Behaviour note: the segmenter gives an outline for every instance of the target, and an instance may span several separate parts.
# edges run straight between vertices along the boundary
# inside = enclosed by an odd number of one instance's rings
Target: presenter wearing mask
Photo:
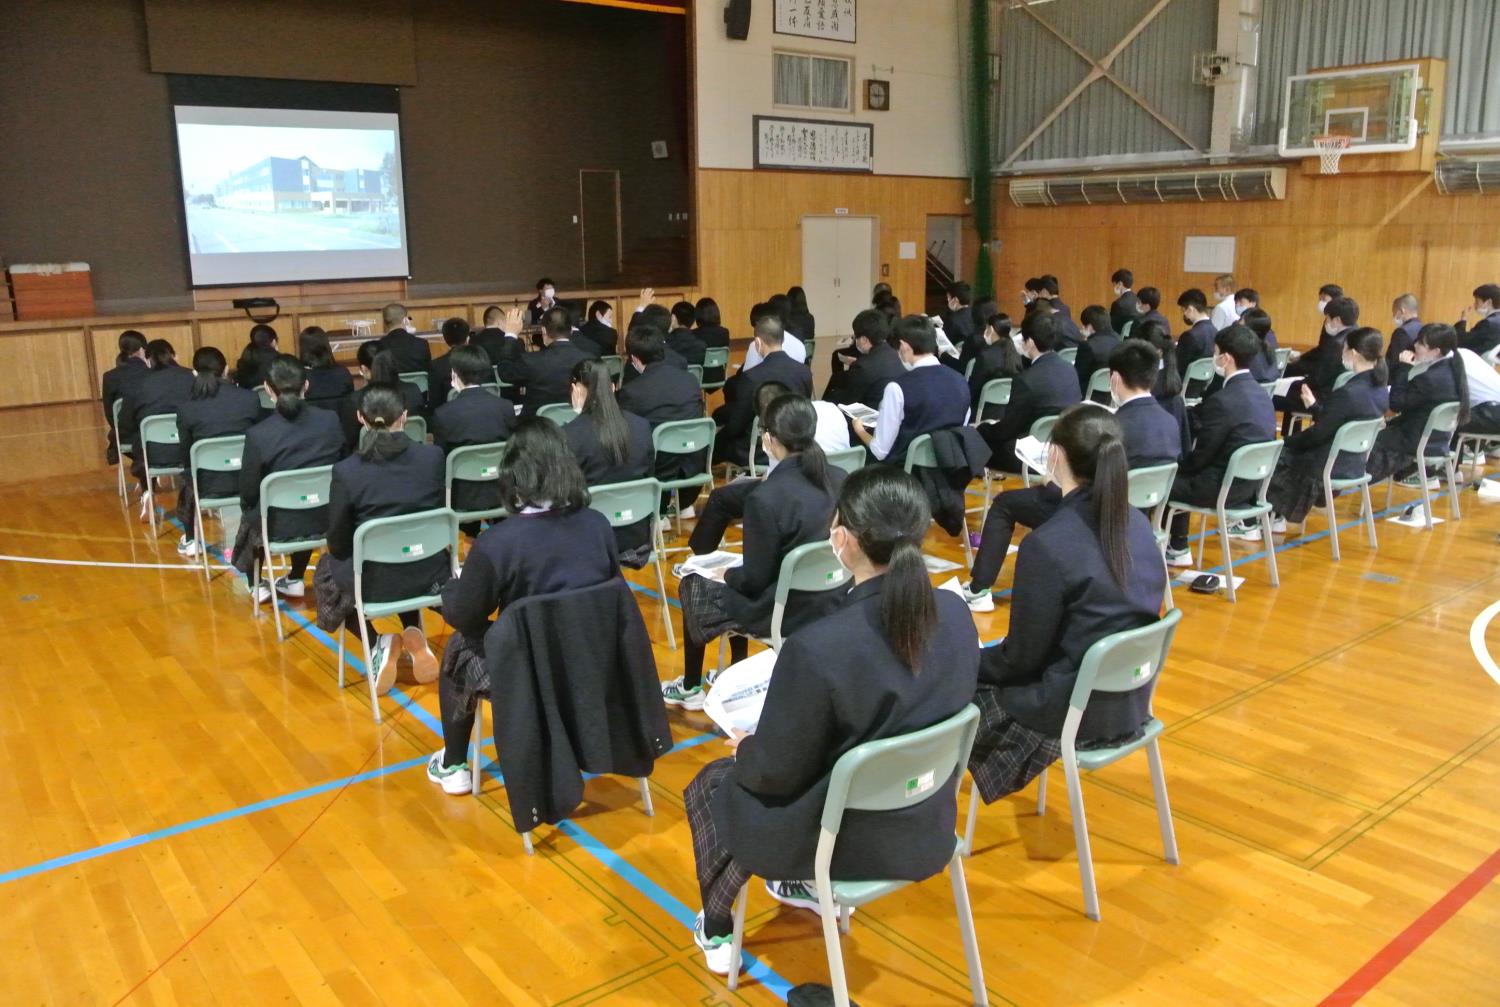
[[[555,285],[552,280],[544,277],[536,283],[537,297],[528,304],[528,317],[530,325],[540,325],[545,312],[557,305]]]

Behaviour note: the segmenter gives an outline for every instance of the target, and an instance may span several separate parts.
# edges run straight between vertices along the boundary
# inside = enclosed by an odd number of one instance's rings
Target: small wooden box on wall
[[[7,271],[16,319],[23,321],[92,317],[95,313],[90,266],[86,263],[75,262],[59,264],[18,264],[10,266]]]

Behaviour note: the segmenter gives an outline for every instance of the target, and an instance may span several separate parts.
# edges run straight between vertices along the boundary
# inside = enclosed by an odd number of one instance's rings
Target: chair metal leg
[[[742,887],[734,902],[734,917],[731,958],[727,980],[727,988],[732,991],[737,989],[741,966],[744,932],[744,920],[748,895],[748,885]]]
[[[1335,498],[1329,480],[1325,478],[1324,483],[1324,497],[1327,504],[1327,511],[1332,558],[1336,562],[1341,560],[1338,520],[1335,505]],[[1270,551],[1274,554],[1274,547]]]
[[[1425,530],[1431,531],[1434,526],[1433,520],[1431,495],[1428,485],[1428,474],[1425,456],[1419,451],[1417,458],[1418,474],[1424,513]]]
[[[252,572],[250,576],[250,601],[252,616],[253,620],[259,618],[257,595],[260,582],[260,576],[261,570],[259,562],[252,562]]]
[[[1226,577],[1226,587],[1228,600],[1233,604],[1237,601],[1234,583],[1233,560],[1227,522],[1224,515],[1220,514],[1218,519],[1219,525],[1218,530],[1223,554]],[[1274,543],[1270,543],[1270,550],[1267,556],[1274,556]],[[1264,536],[1269,544],[1269,533]]]
[[[284,641],[284,635],[279,612],[279,597],[276,588],[276,578],[273,558],[268,544],[265,548],[265,569],[273,615],[278,641]],[[365,649],[367,660],[369,653],[368,642]]]
[[[841,935],[848,935],[851,929],[852,907],[839,906],[839,927]]]
[[[205,581],[210,580],[210,571],[207,554],[208,550],[205,537],[203,514],[203,509],[196,504],[197,498],[195,494],[194,523],[194,534],[196,538],[203,573]]]
[[[654,808],[650,790],[649,779],[646,777],[637,778],[643,803],[643,810],[647,817],[654,817]]]
[[[1037,803],[1037,815],[1042,817],[1045,813],[1047,796],[1048,774],[1048,767],[1044,767],[1038,776]]]
[[[849,997],[838,928],[839,911],[832,898],[831,890],[821,884],[816,884],[820,908],[820,916],[829,968],[830,982],[836,1007],[849,1007]]]
[[[1091,847],[1088,833],[1079,773],[1076,762],[1065,752],[1062,759],[1069,794],[1086,916],[1096,922],[1100,920],[1100,914],[1091,855]]]
[[[526,855],[530,856],[534,855],[534,848],[530,831],[522,832],[523,847]]]
[[[1198,541],[1198,551],[1195,568],[1200,571],[1203,569],[1205,544],[1209,529],[1209,516],[1205,514],[1201,516]]]
[[[356,608],[356,616],[359,626],[359,632],[364,651],[365,676],[367,681],[373,716],[376,723],[381,723],[381,716],[376,688],[376,670],[372,667],[371,656],[371,646],[368,636],[367,621],[364,616],[362,608]],[[275,593],[273,580],[272,585],[272,596],[274,601]]]
[[[973,856],[974,838],[978,813],[981,797],[977,789],[977,782],[971,778],[970,801],[969,805],[963,852],[964,857]]]
[[[1456,471],[1453,456],[1451,452],[1445,459],[1445,466],[1451,518],[1456,521],[1462,519]]]
[[[123,500],[128,500],[125,475],[126,459],[128,456],[122,452],[118,452],[118,459],[116,467],[117,473],[118,495]]]
[[[1272,520],[1271,515],[1268,511],[1260,517],[1264,543],[1268,544],[1266,551],[1271,583],[1271,587],[1279,587],[1279,571],[1276,558],[1277,554],[1272,537]],[[1336,521],[1336,516],[1330,506],[1330,520]]]
[[[1367,483],[1361,486],[1363,514],[1365,521],[1369,542],[1371,549],[1378,549],[1376,522],[1369,490],[1369,484]]]
[[[1168,863],[1176,865],[1180,862],[1158,742],[1154,738],[1146,747],[1165,858]]]
[[[671,649],[676,651],[677,647],[666,587],[661,552],[657,551],[654,557],[654,565],[658,584],[659,600],[665,632]]]
[[[475,712],[471,736],[471,756],[470,760],[471,782],[471,793],[475,798],[480,795],[482,788],[482,732],[484,700],[482,696],[475,699]]]
[[[338,634],[337,666],[338,676],[338,684],[341,691],[345,688],[346,647],[347,627],[341,625]]]
[[[961,532],[966,568],[971,571],[974,559],[973,552],[967,520],[967,512],[963,516],[963,527]]]
[[[155,492],[154,481],[148,474],[146,496],[148,507],[148,513],[149,525],[153,542],[158,536],[156,514]]]
[[[725,669],[726,651],[728,634],[727,632],[720,635],[719,640],[717,666],[717,672],[721,672]]]
[[[971,989],[974,1004],[978,1007],[987,1007],[988,1000],[983,977],[982,965],[967,886],[962,857],[955,855],[950,862],[949,871]]]

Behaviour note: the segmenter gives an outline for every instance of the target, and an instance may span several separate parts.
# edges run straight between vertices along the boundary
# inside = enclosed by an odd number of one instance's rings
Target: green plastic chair
[[[952,717],[917,732],[863,743],[842,755],[831,771],[813,869],[834,1002],[840,1007],[850,1004],[839,933],[849,933],[851,911],[913,884],[903,880],[838,881],[830,878],[831,864],[846,811],[880,812],[908,808],[937,795],[967,764],[979,724],[979,710],[971,703]],[[957,842],[948,866],[973,1003],[985,1007],[988,1001],[963,862],[963,843]],[[744,919],[749,886],[735,900],[732,952],[727,983],[730,990],[737,989],[744,935]]]
[[[676,515],[676,491],[696,487],[713,487],[712,463],[717,429],[713,419],[706,417],[699,419],[672,421],[660,424],[652,429],[653,448],[658,459],[663,455],[679,455],[704,454],[704,470],[699,474],[658,482],[662,494],[673,494],[670,506]],[[686,547],[677,547],[663,552],[680,551]]]
[[[862,446],[855,446],[842,450],[827,452],[826,457],[828,464],[851,474],[862,469],[865,465],[868,457],[866,449]]]
[[[368,666],[370,650],[366,620],[437,607],[441,604],[441,595],[434,593],[389,601],[365,603],[363,596],[363,565],[367,563],[400,564],[418,561],[448,549],[450,556],[458,554],[458,524],[453,512],[444,507],[410,514],[370,520],[360,525],[354,533],[352,558],[354,575],[356,620],[366,662],[365,676],[368,684],[372,713],[376,723],[381,722],[375,676]],[[337,660],[340,690],[345,686],[345,651],[347,628],[340,626]]]
[[[1353,371],[1347,370],[1343,370],[1336,376],[1333,386],[1333,390],[1337,390],[1341,388],[1351,380],[1355,375]]]
[[[977,358],[971,358],[965,365],[963,373],[966,380],[971,378]]]
[[[1201,357],[1189,363],[1184,374],[1183,385],[1183,395],[1185,403],[1190,406],[1197,404],[1202,400],[1202,391],[1215,377],[1213,357]],[[1189,396],[1188,391],[1195,384],[1199,385],[1198,395]]]
[[[996,405],[1001,406],[1007,405],[1010,401],[1013,379],[1007,378],[997,378],[987,381],[982,387],[978,402],[978,407],[972,419],[975,426],[978,426],[985,414],[988,406]]]
[[[1112,400],[1112,392],[1110,384],[1110,368],[1102,367],[1095,370],[1090,377],[1085,398],[1103,404],[1110,404]]]
[[[496,382],[491,382],[467,387],[478,387],[483,389],[490,394],[498,398],[503,396],[500,384]],[[449,391],[445,401],[451,401],[458,396],[460,390],[452,387]]]
[[[1457,401],[1440,404],[1431,411],[1416,450],[1415,460],[1417,467],[1426,531],[1433,528],[1431,495],[1428,486],[1428,465],[1439,459],[1427,457],[1426,448],[1432,437],[1438,436],[1445,442],[1450,441],[1457,427],[1460,405]],[[1450,516],[1455,520],[1461,519],[1454,451],[1446,448],[1442,458],[1449,500]],[[1395,481],[1393,476],[1388,482],[1386,509],[1391,507]]]
[[[1278,368],[1278,374],[1284,377],[1284,373],[1289,363],[1293,352],[1291,348],[1279,347],[1274,350],[1276,364]]]
[[[1056,351],[1057,355],[1071,365],[1076,362],[1077,347],[1066,347]]]
[[[1272,379],[1274,380],[1259,382],[1259,384],[1268,395],[1274,397],[1278,380]]]
[[[779,651],[784,639],[782,631],[786,608],[791,592],[820,592],[840,589],[850,581],[852,575],[839,563],[830,543],[825,540],[806,544],[792,549],[783,559],[778,570],[769,638],[760,641]],[[732,633],[724,633],[719,639],[718,671],[725,667],[727,639]]]
[[[158,527],[155,496],[155,480],[160,477],[180,476],[185,474],[185,466],[155,466],[151,460],[152,445],[163,446],[180,444],[176,413],[151,415],[142,419],[137,432],[137,441],[141,450],[146,483],[147,507],[152,537],[156,537]]]
[[[677,649],[665,582],[665,576],[662,556],[664,547],[659,514],[661,487],[655,478],[647,478],[632,481],[589,487],[590,508],[604,515],[612,528],[627,527],[638,523],[649,515],[652,552],[646,561],[655,568],[663,625],[671,649]]]
[[[922,434],[911,442],[907,449],[904,468],[909,475],[915,468],[937,468],[938,465],[930,434]],[[972,569],[973,558],[967,521],[967,510],[963,517],[963,527],[960,534],[962,542],[966,565]]]
[[[1334,505],[1335,495],[1339,492],[1358,488],[1361,494],[1361,516],[1365,521],[1370,547],[1377,550],[1378,545],[1374,514],[1369,489],[1372,479],[1363,469],[1384,421],[1380,418],[1347,422],[1339,427],[1331,443],[1323,474],[1324,499],[1328,507],[1329,533],[1333,560],[1341,560],[1338,523]],[[1333,478],[1334,465],[1343,453],[1358,455],[1361,460],[1361,475],[1354,478]]]
[[[118,456],[117,468],[118,484],[118,494],[123,501],[127,496],[127,482],[126,478],[127,460],[133,458],[133,451],[130,445],[122,441],[119,435],[121,414],[124,403],[123,398],[117,398],[112,405],[111,412]]]
[[[1136,323],[1134,319],[1130,319],[1124,323],[1119,334],[1122,340],[1130,337]]]
[[[503,390],[507,388],[512,388],[516,385],[505,381],[501,378],[498,366],[492,366],[492,372],[494,375],[496,388],[500,389],[499,394],[503,395]]]
[[[1045,444],[1050,442],[1051,431],[1059,418],[1055,415],[1042,417],[1034,421],[1028,434]],[[1024,485],[1029,487],[1040,481],[1040,477],[1032,472],[1023,465],[1022,479]],[[987,495],[987,506],[989,501]]]
[[[427,438],[427,426],[426,419],[419,415],[408,415],[404,425],[404,431],[409,438],[416,443],[421,444],[425,443]]]
[[[624,362],[623,357],[616,355],[604,355],[599,358],[609,375],[612,382],[617,386],[621,383],[624,371]]]
[[[279,600],[275,587],[274,557],[309,550],[326,548],[326,536],[294,540],[273,541],[269,534],[269,513],[272,508],[283,510],[307,510],[326,506],[330,501],[332,465],[270,473],[261,480],[259,506],[262,535],[263,568],[271,587],[270,597],[278,640],[285,639],[280,617]],[[259,614],[256,596],[260,582],[262,567],[257,565],[252,576],[250,598],[252,613]]]
[[[1170,537],[1163,524],[1168,499],[1179,465],[1175,462],[1156,466],[1128,470],[1128,500],[1132,507],[1148,512],[1154,534],[1165,563],[1165,551]],[[1169,567],[1165,595],[1165,604],[1168,609],[1175,608],[1171,585],[1171,571]]]
[[[1233,561],[1228,530],[1231,522],[1257,520],[1262,529],[1262,538],[1273,587],[1279,587],[1279,577],[1271,527],[1272,507],[1267,501],[1267,491],[1283,446],[1282,440],[1243,445],[1230,456],[1216,503],[1213,507],[1202,507],[1178,501],[1169,501],[1168,522],[1176,512],[1202,515],[1202,526],[1198,544],[1197,568],[1202,570],[1204,542],[1207,538],[1207,523],[1210,518],[1217,518],[1226,575],[1226,589],[1229,602],[1236,602],[1233,574]],[[1255,503],[1239,507],[1227,507],[1226,501],[1235,479],[1259,482]]]
[[[427,371],[413,371],[411,372],[399,372],[399,379],[404,382],[408,382],[417,386],[425,397],[428,393],[429,388],[428,375]]]
[[[729,347],[715,347],[706,349],[703,367],[705,371],[717,370],[726,375],[730,356]],[[722,388],[725,382],[724,378],[716,381],[706,381],[701,384],[705,392]]]
[[[688,364],[686,370],[696,379],[699,384],[701,390],[703,382],[704,367],[696,364]]]
[[[261,408],[270,410],[275,408],[275,400],[268,390],[263,386],[259,386],[256,390]]]
[[[1122,693],[1146,686],[1154,692],[1183,612],[1174,608],[1153,624],[1137,629],[1113,634],[1095,642],[1085,654],[1074,685],[1060,741],[1062,762],[1068,789],[1086,914],[1093,921],[1101,920],[1079,770],[1096,771],[1144,748],[1147,754],[1165,860],[1174,865],[1180,863],[1158,742],[1165,726],[1152,714],[1143,727],[1142,736],[1116,747],[1076,749],[1077,734],[1092,692]],[[978,794],[971,792],[966,833],[962,848],[972,855],[975,822],[980,801]],[[1045,814],[1046,770],[1039,776],[1037,814]]]
[[[445,466],[445,503],[449,510],[453,511],[459,523],[500,519],[510,514],[504,506],[476,511],[459,510],[454,507],[453,490],[455,481],[476,482],[498,481],[505,447],[504,441],[487,444],[472,445],[454,449],[447,454]]]
[[[203,574],[206,580],[210,578],[210,571],[203,519],[206,511],[226,507],[238,507],[240,502],[238,493],[224,497],[204,498],[199,491],[199,472],[237,472],[241,470],[245,439],[244,434],[194,441],[189,450],[189,469],[194,501],[194,535],[198,544]]]
[[[539,417],[550,420],[560,426],[566,425],[579,415],[574,409],[570,403],[550,403],[539,407],[535,414]]]

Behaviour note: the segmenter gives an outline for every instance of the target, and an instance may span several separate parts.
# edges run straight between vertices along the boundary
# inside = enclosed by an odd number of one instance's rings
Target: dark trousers
[[[1036,528],[1056,513],[1063,498],[1060,489],[1052,484],[1003,492],[993,500],[983,526],[981,542],[974,559],[970,589],[975,592],[990,590],[998,579],[1009,550],[1017,523],[1028,528]]]
[[[713,490],[689,538],[689,547],[695,555],[702,555],[718,549],[729,526],[735,521],[744,518],[745,501],[753,490],[761,484],[757,479],[741,478]]]
[[[1016,441],[1012,439],[1001,440],[997,435],[999,424],[982,424],[977,428],[981,437],[991,449],[991,457],[987,465],[990,470],[1011,473],[1020,473],[1024,470],[1015,452]]]
[[[1186,503],[1194,506],[1209,507],[1216,505],[1221,484],[1221,478],[1210,472],[1206,480],[1202,475],[1185,475],[1180,472],[1175,478],[1169,497],[1170,501]],[[1174,550],[1187,549],[1192,515],[1180,511],[1171,519],[1169,547]],[[1232,492],[1226,505],[1233,506],[1239,503]],[[1245,486],[1244,481],[1237,481],[1236,486]]]
[[[1478,434],[1500,436],[1500,403],[1488,402],[1472,406],[1469,422],[1460,429],[1460,433],[1469,434]]]

